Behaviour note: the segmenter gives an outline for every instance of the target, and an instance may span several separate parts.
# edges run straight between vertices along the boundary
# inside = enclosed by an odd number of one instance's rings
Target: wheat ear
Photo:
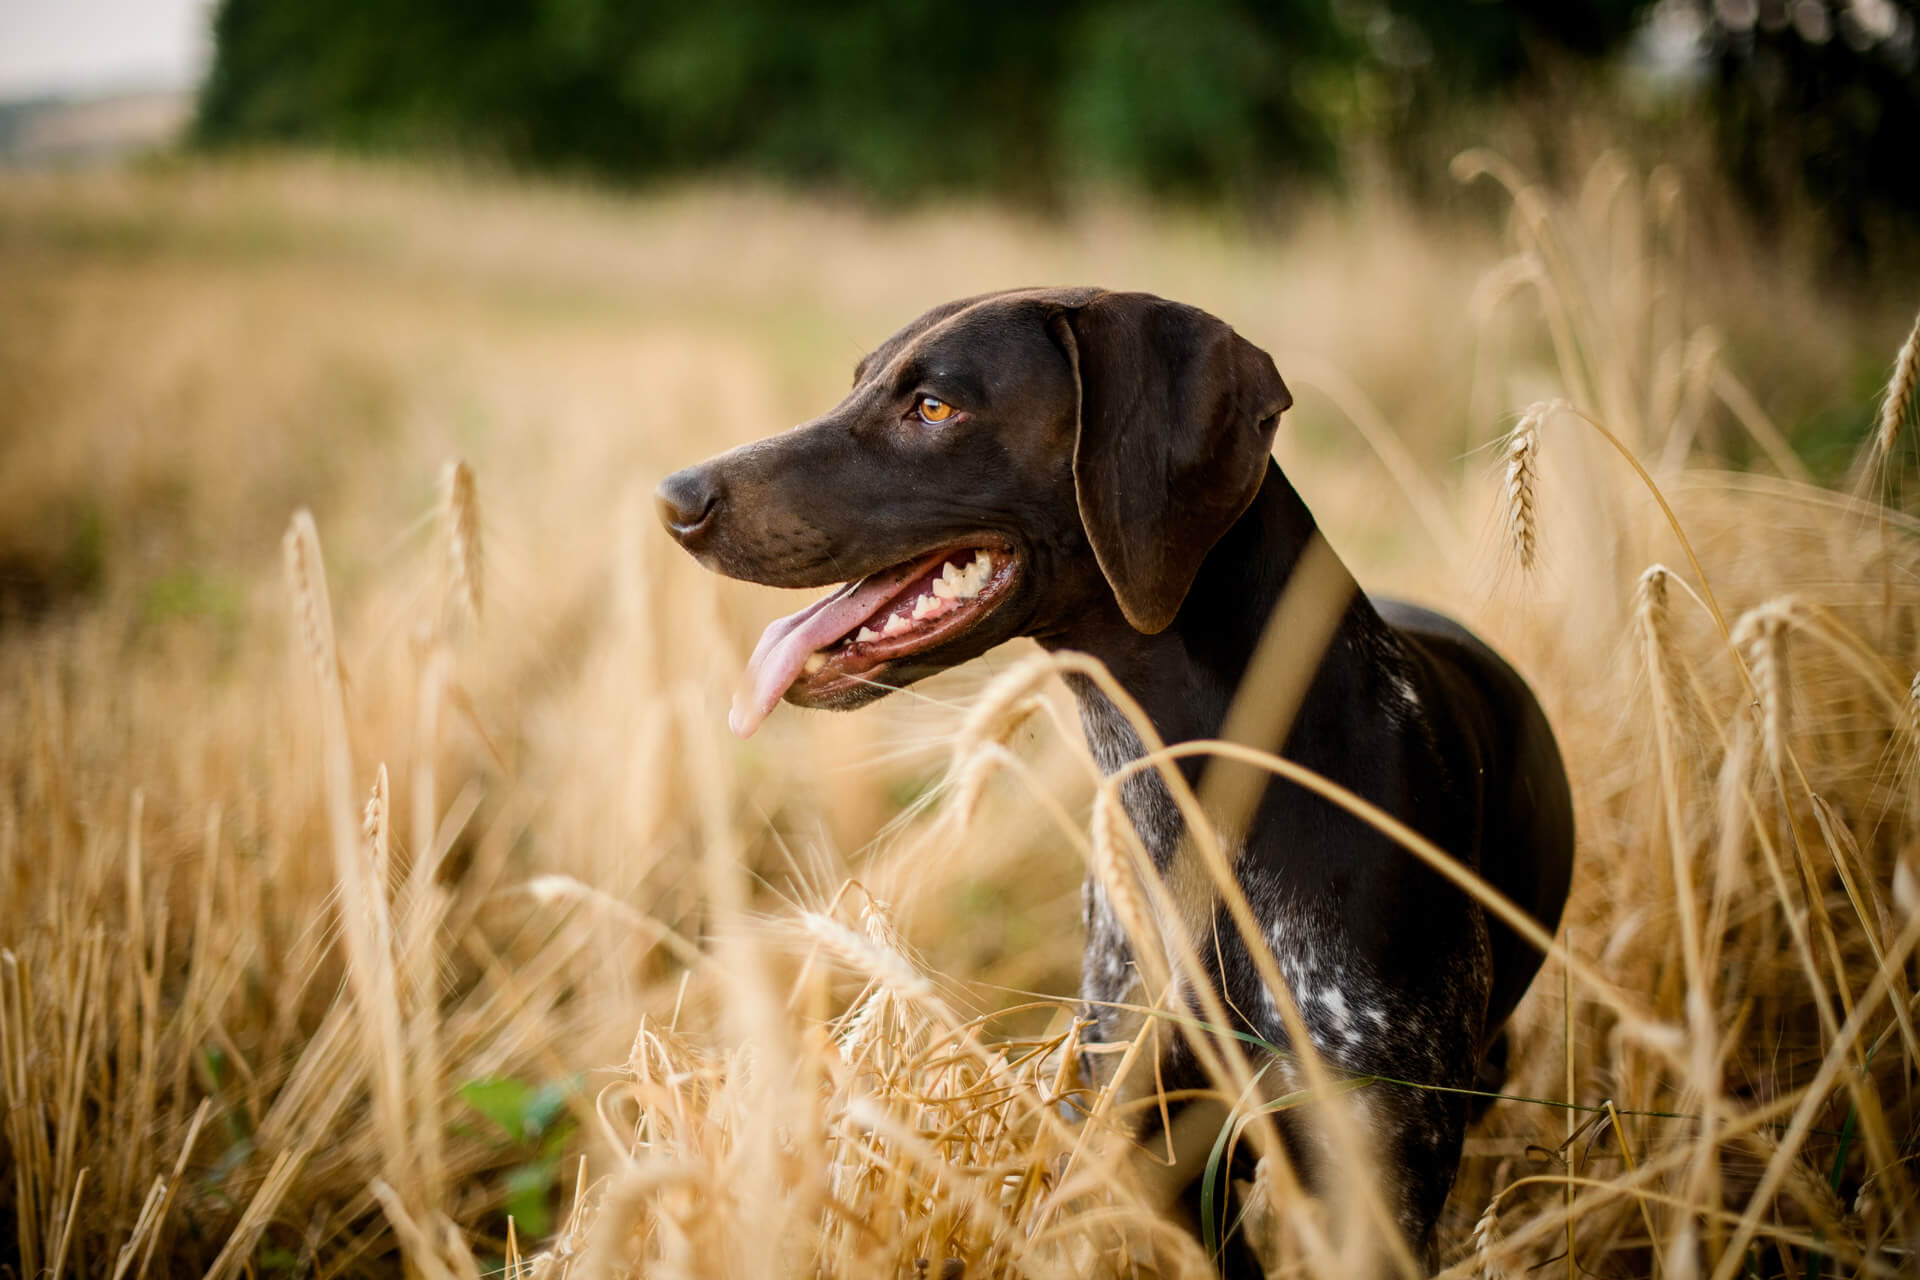
[[[1673,681],[1674,647],[1671,632],[1670,607],[1671,570],[1657,562],[1642,573],[1636,589],[1635,615],[1643,646],[1643,653],[1648,671],[1659,683],[1655,690],[1657,697],[1670,702],[1677,687]]]
[[[1920,846],[1910,845],[1896,855],[1894,872],[1892,880],[1892,895],[1896,904],[1909,919],[1920,914],[1920,873],[1916,873],[1916,866],[1920,866]]]
[[[1486,1280],[1506,1280],[1507,1274],[1506,1270],[1494,1253],[1499,1223],[1498,1207],[1503,1191],[1492,1197],[1474,1227],[1471,1236],[1474,1253],[1480,1275]]]
[[[971,820],[989,780],[999,768],[1015,759],[1004,745],[1028,718],[1044,710],[1044,700],[1036,690],[1052,672],[1043,655],[1039,661],[1023,662],[990,682],[964,718],[952,752],[950,769],[954,787],[954,800],[948,811],[950,820],[962,829]]]
[[[446,531],[450,599],[477,622],[482,617],[483,595],[482,554],[479,510],[474,472],[465,461],[456,460],[447,464],[442,477],[441,519]]]
[[[1130,821],[1125,812],[1118,787],[1104,784],[1096,793],[1090,818],[1091,869],[1095,882],[1105,894],[1115,916],[1138,955],[1158,945],[1152,926],[1153,918],[1146,896],[1123,842],[1132,834],[1126,829]],[[1141,956],[1156,973],[1160,966],[1157,955]]]
[[[1920,314],[1916,314],[1914,325],[1897,355],[1894,371],[1887,387],[1876,434],[1876,444],[1881,457],[1890,458],[1916,392],[1920,387]]]
[[[856,931],[820,912],[803,912],[800,919],[803,928],[843,967],[878,984],[900,1001],[939,1005],[938,997],[933,986],[900,951],[891,946],[875,942],[866,932]]]
[[[363,833],[368,843],[374,890],[384,896],[390,889],[390,798],[389,777],[386,765],[383,761],[379,766],[363,814]]]
[[[339,668],[330,606],[316,528],[310,512],[303,508],[295,513],[283,538],[284,569],[292,599],[297,641],[305,651],[323,690],[331,690],[339,679]]]
[[[1542,401],[1529,407],[1507,439],[1505,454],[1507,521],[1510,540],[1523,572],[1530,572],[1535,564],[1537,548],[1537,518],[1535,504],[1539,428],[1552,408],[1552,402]]]
[[[1039,690],[1054,673],[1055,667],[1049,656],[1042,654],[1018,663],[992,680],[982,691],[962,722],[953,753],[957,761],[982,744],[1007,742],[1026,719],[1045,708]]]
[[[1748,653],[1755,695],[1759,707],[1764,751],[1770,763],[1777,769],[1784,768],[1791,722],[1790,677],[1788,669],[1787,608],[1777,600],[1751,610],[1740,618],[1733,631],[1733,640]]]
[[[1906,844],[1896,855],[1892,887],[1893,896],[1898,906],[1910,918],[1920,914],[1920,840],[1910,838]],[[1920,748],[1920,672],[1912,677],[1906,706],[1905,727],[1911,742]]]

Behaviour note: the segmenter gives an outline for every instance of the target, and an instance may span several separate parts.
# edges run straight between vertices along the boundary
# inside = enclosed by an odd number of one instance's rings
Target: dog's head
[[[730,720],[738,733],[751,733],[782,695],[797,705],[848,708],[968,659],[1016,635],[1061,635],[1090,610],[1117,608],[1132,627],[1153,634],[1172,623],[1206,554],[1251,502],[1261,483],[1279,415],[1292,401],[1270,358],[1211,314],[1146,294],[1062,289],[1013,291],[966,299],[933,309],[895,334],[856,366],[852,390],[834,410],[811,422],[672,474],[658,487],[659,514],[674,537],[706,566],[730,576],[784,588],[847,584],[808,608],[767,627]]]

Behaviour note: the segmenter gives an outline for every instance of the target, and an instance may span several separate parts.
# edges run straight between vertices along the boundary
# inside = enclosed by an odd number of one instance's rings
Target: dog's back
[[[1486,779],[1506,779],[1505,786],[1485,796],[1479,874],[1551,934],[1557,929],[1570,884],[1574,839],[1573,808],[1568,780],[1552,730],[1531,689],[1503,658],[1455,620],[1429,609],[1387,597],[1371,600],[1381,618],[1401,633],[1412,659],[1430,669],[1431,687],[1445,691],[1450,715],[1439,718],[1474,736]],[[1544,958],[1535,947],[1490,914],[1489,930],[1493,972],[1485,1024],[1487,1041],[1493,1040],[1522,997]]]

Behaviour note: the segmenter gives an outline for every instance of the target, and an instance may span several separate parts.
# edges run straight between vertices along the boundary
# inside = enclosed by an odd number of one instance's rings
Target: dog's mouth
[[[972,543],[939,551],[880,570],[844,586],[797,613],[776,620],[767,627],[750,660],[729,716],[730,729],[742,738],[752,735],[784,695],[810,703],[853,685],[870,684],[888,664],[944,644],[970,629],[1001,602],[1018,571],[1017,557],[1005,543]]]

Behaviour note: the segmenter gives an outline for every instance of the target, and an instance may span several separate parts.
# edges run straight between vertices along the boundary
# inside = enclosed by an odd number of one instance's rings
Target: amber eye
[[[916,411],[919,418],[929,424],[938,424],[948,421],[953,417],[955,410],[953,406],[931,395],[922,395],[917,402]]]

